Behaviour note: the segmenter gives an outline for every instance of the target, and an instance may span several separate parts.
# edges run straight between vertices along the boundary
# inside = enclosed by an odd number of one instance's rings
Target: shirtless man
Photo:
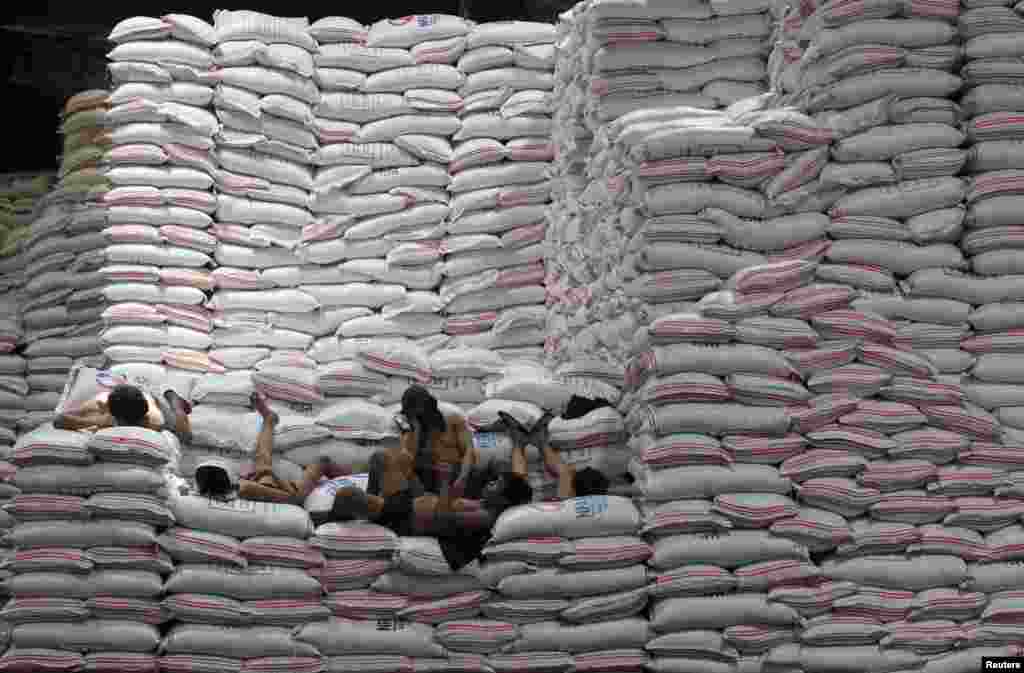
[[[511,456],[511,469],[502,469],[492,461],[486,466],[480,465],[479,451],[470,443],[462,459],[459,472],[454,480],[442,479],[440,493],[427,493],[416,475],[415,458],[405,441],[401,448],[377,452],[371,461],[368,493],[352,488],[338,490],[330,516],[331,521],[366,519],[387,527],[400,535],[436,536],[452,570],[457,570],[479,557],[490,536],[494,522],[507,508],[530,503],[534,492],[527,479],[526,441],[516,441]]]
[[[84,403],[72,413],[61,414],[53,421],[57,429],[93,431],[116,426],[128,426],[143,427],[157,431],[169,431],[177,435],[182,442],[187,444],[191,436],[190,420],[191,405],[173,390],[168,390],[156,398],[133,385],[121,384],[114,387],[108,395],[97,397]]]
[[[215,457],[198,463],[195,472],[195,479],[200,495],[223,499],[233,497],[237,491],[237,496],[243,499],[304,505],[306,499],[322,478],[343,469],[335,470],[329,460],[325,458],[314,464],[305,466],[301,480],[290,480],[278,478],[273,471],[274,433],[280,420],[278,414],[269,407],[268,399],[262,393],[253,393],[252,406],[261,415],[262,423],[256,442],[254,460],[254,472],[245,479],[238,479],[226,462]]]

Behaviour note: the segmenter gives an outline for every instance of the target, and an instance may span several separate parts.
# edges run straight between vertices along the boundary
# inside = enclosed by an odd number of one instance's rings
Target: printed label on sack
[[[239,499],[227,500],[219,500],[211,498],[208,505],[210,509],[243,513],[251,513],[255,511],[256,505],[255,501]]]
[[[607,511],[609,506],[608,501],[608,497],[603,495],[580,497],[575,499],[575,512],[577,518],[593,517],[601,514]]]
[[[492,449],[497,448],[497,434],[492,432],[478,432],[473,434],[473,439],[474,447],[480,449]]]
[[[407,629],[407,622],[385,618],[380,618],[376,620],[376,630],[381,631],[402,631]]]
[[[438,22],[438,15],[414,15],[398,20],[407,23],[413,23],[417,28],[424,29],[433,27]]]

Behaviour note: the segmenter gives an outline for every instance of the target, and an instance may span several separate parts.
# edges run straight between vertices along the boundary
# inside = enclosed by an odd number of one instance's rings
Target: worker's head
[[[574,483],[575,493],[577,497],[581,497],[593,495],[607,495],[610,485],[608,478],[602,472],[591,467],[587,467],[576,472],[574,478]]]
[[[140,389],[132,385],[123,384],[115,386],[108,397],[108,410],[118,426],[144,426],[149,408],[148,400]]]
[[[509,471],[502,473],[485,487],[482,497],[483,504],[487,507],[502,509],[530,503],[533,498],[533,490],[528,481],[522,475]]]
[[[195,484],[199,495],[217,499],[224,499],[229,497],[233,492],[238,480],[235,468],[225,460],[217,457],[210,457],[198,463],[194,473]]]
[[[335,522],[344,522],[354,520],[366,520],[369,515],[368,499],[366,493],[357,487],[345,487],[336,492],[328,520]]]
[[[424,387],[414,383],[408,387],[403,394],[401,402],[401,411],[410,422],[418,422],[421,429],[427,433],[431,431],[444,431],[446,427],[445,418],[439,408],[437,399]]]

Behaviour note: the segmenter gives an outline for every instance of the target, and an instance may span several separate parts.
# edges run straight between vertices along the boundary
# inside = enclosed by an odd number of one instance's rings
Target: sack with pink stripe
[[[166,436],[159,432],[144,428],[132,427],[116,427],[99,430],[89,438],[88,449],[100,460],[156,467],[170,462],[174,457],[176,447],[171,446]]]
[[[44,426],[26,434],[19,438],[14,447],[11,462],[20,467],[27,467],[35,465],[88,465],[93,462],[93,456],[88,450],[89,434],[48,428]]]

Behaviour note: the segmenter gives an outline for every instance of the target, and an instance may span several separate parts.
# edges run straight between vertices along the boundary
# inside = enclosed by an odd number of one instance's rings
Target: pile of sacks
[[[215,82],[214,109],[221,126],[216,136],[215,158],[220,169],[215,225],[217,267],[212,274],[215,290],[208,304],[213,324],[209,361],[212,369],[220,373],[254,369],[259,363],[279,364],[302,357],[317,335],[325,334],[337,325],[327,325],[314,296],[297,288],[305,284],[330,283],[342,275],[329,269],[307,272],[295,252],[304,229],[315,221],[309,208],[313,189],[313,156],[319,147],[312,114],[321,97],[314,79],[314,57],[317,47],[307,19],[281,18],[255,12],[219,10],[215,15],[216,45],[212,51],[216,69],[209,77]],[[309,371],[300,383],[310,386]]]
[[[108,105],[108,91],[90,90],[69,98],[63,110],[60,131],[65,140],[56,186],[38,204],[28,237],[20,243],[13,268],[17,268],[23,284],[20,301],[24,348],[20,351],[25,359],[24,373],[29,386],[17,429],[24,433],[49,421],[74,361],[79,358],[90,359],[95,363],[102,359],[101,316],[106,304],[103,296],[106,237],[101,233],[106,225],[104,210],[100,201],[111,186],[101,165],[110,140],[105,124]]]
[[[681,105],[709,109],[719,108],[765,92],[767,83],[767,61],[774,26],[770,2],[653,2],[639,3],[616,0],[592,0],[574,6],[562,19],[569,23],[559,49],[560,68],[576,74],[566,92],[569,105],[583,114],[588,124],[594,129],[631,111]]]
[[[628,377],[633,396],[627,425],[648,536],[653,543],[654,586],[651,625],[661,643],[652,653],[669,670],[690,670],[673,658],[739,663],[750,656],[777,667],[820,671],[877,670],[969,671],[977,667],[980,656],[1016,654],[1019,635],[1009,616],[1020,577],[1015,549],[1022,539],[1021,451],[992,415],[966,400],[968,388],[943,376],[920,339],[957,343],[971,307],[939,298],[866,297],[849,286],[815,283],[816,262],[796,260],[743,269],[728,280],[729,293],[712,293],[699,302],[695,311],[660,317],[636,337],[646,347],[631,362]]]
[[[174,489],[168,503],[176,524],[164,532],[157,541],[174,562],[174,571],[164,582],[161,606],[169,623],[160,647],[159,670],[185,673],[196,669],[230,673],[247,670],[319,673],[324,670],[319,649],[292,636],[294,632],[330,618],[317,574],[324,564],[324,556],[308,541],[313,528],[305,510],[298,506],[238,500],[226,504]]]
[[[960,73],[964,84],[960,101],[969,156],[965,166],[968,177],[965,226],[960,244],[973,272],[983,277],[1019,275],[1024,272],[1016,236],[1019,231],[1020,180],[1024,173],[1024,160],[1020,140],[1024,138],[1020,114],[1024,107],[1021,90],[1020,56],[1024,54],[1018,38],[1024,27],[1024,18],[1012,8],[995,3],[990,6],[965,1],[959,24],[959,33],[963,40],[963,66]]]
[[[26,261],[19,253],[31,231],[31,224],[35,216],[41,197],[45,196],[51,181],[49,176],[42,175],[33,178],[14,176],[0,190],[0,229],[4,238],[0,243],[0,364],[0,446],[9,451],[17,436],[19,422],[33,405],[45,403],[41,395],[34,396],[31,401],[26,400],[33,385],[28,376],[26,361],[19,350],[24,344],[25,331],[21,318]]]
[[[186,15],[170,15],[160,18],[137,17],[120,22],[108,37],[116,46],[110,51],[108,68],[114,87],[106,101],[104,144],[110,145],[98,170],[111,184],[98,205],[104,243],[103,296],[110,305],[102,314],[104,328],[100,336],[107,361],[114,363],[150,363],[188,371],[207,372],[206,352],[210,345],[209,320],[203,306],[213,286],[212,269],[216,239],[210,232],[218,202],[213,191],[217,170],[211,154],[219,124],[208,108],[214,92],[205,79],[212,62],[213,29],[203,21]]]
[[[160,626],[167,621],[167,611],[161,601],[164,578],[173,570],[173,562],[161,546],[161,533],[176,520],[167,503],[166,481],[168,472],[175,468],[179,447],[173,435],[137,428],[112,428],[92,434],[58,430],[44,425],[20,437],[10,458],[2,485],[5,517],[12,517],[4,539],[10,550],[5,563],[5,593],[11,597],[0,613],[7,628],[4,643],[11,647],[0,659],[1,670],[93,670],[98,671],[155,670],[156,653],[161,641]]]
[[[956,21],[960,11],[958,2],[912,3],[901,9],[894,6],[866,14],[837,3],[825,3],[804,20],[798,31],[802,56],[781,71],[778,83],[790,99],[833,131],[836,146],[812,170],[808,189],[815,190],[832,219],[827,233],[834,239],[818,277],[821,281],[842,283],[873,292],[893,292],[901,278],[923,270],[964,269],[967,263],[957,245],[964,229],[966,184],[957,177],[967,160],[964,131],[959,127],[960,110],[951,97],[959,88],[962,79],[952,72],[961,57]]]
[[[6,184],[0,185],[0,258],[8,258],[16,254],[22,241],[29,236],[31,224],[39,201],[49,191],[53,178],[47,174],[32,176],[16,174],[5,179],[0,178]]]
[[[549,164],[554,155],[551,120],[554,59],[554,27],[546,23],[502,22],[476,25],[466,37],[456,64],[465,81],[462,86],[461,129],[454,135],[455,144],[447,162],[451,208],[441,245],[443,277],[440,293],[446,312],[445,332],[453,337],[450,345],[493,350],[508,358],[541,359],[545,325],[544,256],[545,209],[551,193]]]
[[[29,393],[30,385],[27,379],[26,360],[17,351],[23,344],[24,333],[20,314],[23,277],[19,256],[0,260],[0,316],[0,359],[0,447],[9,452],[17,437],[17,426],[25,411],[25,399]]]
[[[806,182],[807,166],[822,162],[832,135],[812,119],[791,108],[770,108],[766,98],[749,100],[721,112],[682,108],[667,108],[630,113],[605,127],[597,138],[595,157],[588,166],[588,189],[559,214],[554,214],[548,237],[559,254],[549,261],[553,309],[549,321],[548,360],[561,368],[594,369],[590,375],[621,382],[622,366],[630,357],[635,329],[657,317],[686,309],[706,294],[725,287],[725,280],[744,267],[790,259],[819,259],[828,251],[828,217],[820,213],[821,201]]]
[[[652,550],[636,536],[642,521],[638,511],[627,499],[598,496],[547,506],[526,506],[501,517],[483,563],[475,563],[452,573],[434,538],[396,538],[390,531],[372,524],[327,524],[318,528],[310,543],[327,559],[319,572],[333,618],[298,629],[296,640],[316,647],[326,659],[327,670],[363,671],[404,669],[458,671],[466,673],[530,671],[609,670],[640,671],[646,660],[643,649],[649,637],[646,619],[638,616],[646,606],[647,571],[643,564]]]
[[[1022,349],[1012,341],[1023,324],[1016,316],[1019,311],[1024,270],[1019,240],[1021,196],[1024,156],[1021,151],[1024,128],[1019,125],[1024,107],[1018,73],[1022,17],[1012,8],[999,5],[983,6],[967,2],[960,18],[960,32],[963,39],[964,64],[961,73],[965,87],[960,101],[969,150],[965,224],[960,245],[974,275],[933,274],[932,278],[962,286],[992,288],[971,296],[958,289],[953,295],[972,304],[980,304],[970,316],[974,334],[966,334],[960,346],[970,365],[964,390],[970,400],[994,413],[1005,428],[1011,428],[1016,438],[1024,428],[1024,398],[1020,394],[1024,380],[1015,370],[1016,356]]]

